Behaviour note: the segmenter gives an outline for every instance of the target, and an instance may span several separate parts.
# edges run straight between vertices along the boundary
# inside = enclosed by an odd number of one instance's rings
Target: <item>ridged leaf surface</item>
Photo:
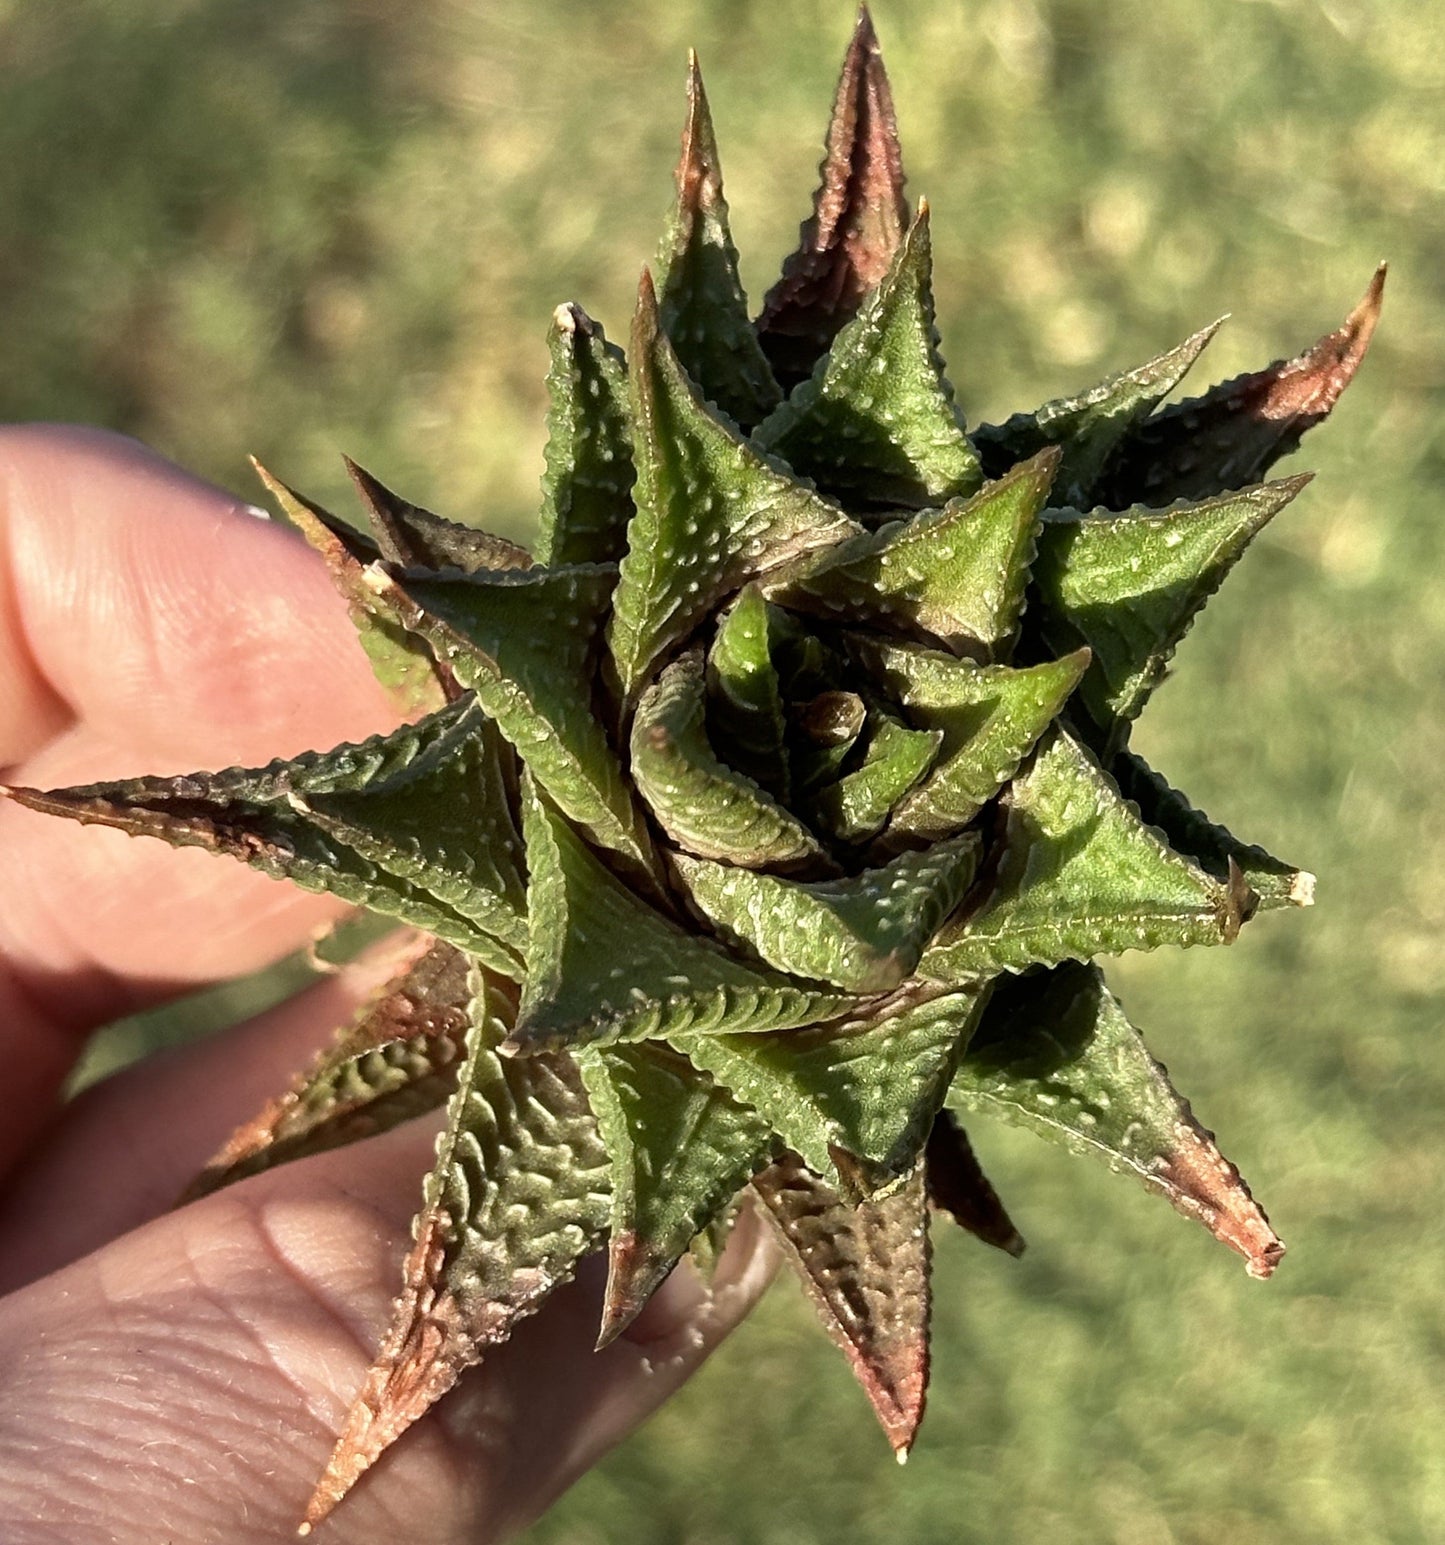
[[[669,1047],[650,1044],[586,1051],[580,1059],[582,1074],[611,1160],[612,1200],[609,1272],[599,1345],[607,1344],[631,1322],[701,1230],[772,1156],[776,1141],[768,1123]]]
[[[1092,965],[1070,964],[1002,983],[995,992],[948,1095],[950,1105],[1001,1116],[1080,1153],[1097,1155],[1118,1171],[1133,1174],[1244,1257],[1251,1276],[1271,1275],[1285,1250],[1236,1169],[1226,1160],[1151,1055]]]
[[[663,1038],[689,1030],[758,1032],[824,1021],[844,1012],[850,1000],[749,965],[659,914],[605,868],[560,814],[535,794],[524,803],[524,825],[530,881],[531,930],[527,973],[514,1040],[520,1049]]]
[[[1002,846],[992,884],[981,889],[978,906],[955,919],[925,955],[920,971],[944,981],[977,975],[1164,945],[1228,943],[1236,936],[1249,895],[1239,875],[1222,883],[1167,847],[1141,820],[1086,751],[1065,731],[1052,731],[1010,788],[1005,810]]]

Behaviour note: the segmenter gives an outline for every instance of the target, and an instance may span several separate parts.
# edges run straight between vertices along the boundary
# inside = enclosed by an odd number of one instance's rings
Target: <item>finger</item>
[[[136,443],[104,432],[61,426],[0,428],[0,533],[6,580],[0,598],[0,765],[18,763],[48,741],[65,722],[81,721],[102,740],[185,770],[207,763],[262,759],[365,734],[393,721],[354,638],[345,611],[314,555],[285,529],[252,517],[240,501],[189,476]]]
[[[245,507],[118,436],[55,426],[0,428],[0,757],[34,784],[253,761],[364,735],[394,722],[318,561],[291,535],[243,513]],[[0,1167],[49,1119],[56,1091],[86,1031],[186,986],[254,968],[294,945],[339,908],[202,856],[89,831],[3,805],[0,820],[0,1052],[14,1119],[0,1131]]]
[[[56,1270],[171,1209],[184,1188],[237,1127],[285,1089],[373,989],[395,973],[394,945],[388,942],[274,1008],[201,1043],[172,1049],[103,1081],[68,1104],[44,1142],[8,1183],[0,1203],[0,1295]]]
[[[91,431],[35,426],[0,431],[8,580],[0,613],[0,678],[20,681],[19,698],[52,707],[0,723],[0,758],[28,752],[15,777],[42,786],[150,771],[179,771],[269,758],[372,733],[395,722],[319,561],[294,536],[242,513],[237,500],[195,480],[129,441]],[[292,900],[242,871],[170,856],[162,845],[116,839],[4,805],[0,817],[0,949],[20,976],[73,979],[91,966],[103,978],[190,982],[245,970],[300,941],[328,908]],[[83,1025],[135,1007],[134,1000],[94,1004],[45,1005]],[[74,722],[59,736],[52,722],[54,702],[64,703]],[[179,899],[168,899],[165,878],[179,874]],[[48,724],[50,737],[37,755],[35,737]],[[247,935],[254,914],[260,937]]]
[[[0,1516],[44,1519],[49,1538],[104,1538],[126,1545],[168,1537],[269,1543],[291,1532],[387,1322],[427,1144],[404,1128],[360,1147],[258,1177],[150,1225],[0,1304]],[[774,1256],[751,1215],[740,1223],[710,1294],[686,1266],[675,1273],[631,1332],[600,1354],[591,1351],[600,1309],[600,1270],[561,1293],[480,1366],[362,1482],[332,1527],[336,1537],[361,1545],[404,1537],[421,1545],[496,1540],[523,1525],[682,1382],[755,1301],[771,1275]]]

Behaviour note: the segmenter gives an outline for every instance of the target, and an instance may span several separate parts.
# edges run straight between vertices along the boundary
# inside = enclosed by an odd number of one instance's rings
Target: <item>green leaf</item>
[[[1339,330],[1324,336],[1300,356],[1217,385],[1201,397],[1171,405],[1129,428],[1099,490],[1099,501],[1119,510],[1137,503],[1159,505],[1182,499],[1202,499],[1259,481],[1276,460],[1296,449],[1304,433],[1327,417],[1364,358],[1380,312],[1387,267],[1380,264],[1363,298]]]
[[[629,363],[637,479],[635,504],[608,634],[613,663],[624,700],[633,701],[658,657],[686,639],[728,593],[805,551],[830,545],[856,533],[857,525],[780,464],[767,458],[704,404],[661,330],[652,280],[644,273],[633,329]]]
[[[602,327],[575,304],[563,304],[554,313],[548,337],[549,352],[547,434],[538,545],[538,561],[548,566],[616,563],[625,552],[625,529],[632,514],[631,490],[635,477],[627,412],[626,366],[621,350],[607,341]]]
[[[885,1198],[852,1205],[792,1155],[759,1174],[752,1184],[783,1244],[785,1257],[799,1276],[808,1297],[831,1339],[844,1352],[897,1456],[906,1457],[922,1417],[929,1373],[930,1267],[929,1220],[921,1168],[902,1189]]]
[[[818,1173],[835,1172],[838,1185],[853,1200],[889,1187],[913,1170],[983,1001],[976,989],[934,997],[903,994],[880,1010],[866,1011],[835,1026],[764,1035],[680,1036],[673,1042],[694,1062],[767,1118],[774,1131]]]
[[[767,295],[756,329],[778,379],[788,389],[807,378],[842,326],[855,314],[864,297],[884,279],[903,241],[909,218],[895,113],[876,35],[865,6],[861,8],[838,83],[812,215],[801,228],[799,249],[785,262],[780,280]]]
[[[707,659],[708,721],[712,735],[728,748],[728,764],[744,773],[780,801],[787,801],[789,783],[785,744],[785,720],[779,677],[773,658],[777,614],[755,586],[747,586],[721,618]]]
[[[600,864],[561,815],[536,794],[524,801],[524,826],[530,875],[528,971],[513,1042],[518,1049],[664,1038],[684,1031],[753,1033],[821,1022],[841,1015],[852,1001],[844,996],[811,989],[728,956],[719,946],[686,931],[654,910]]]
[[[1110,994],[1096,966],[1073,964],[999,983],[947,1097],[951,1106],[998,1115],[1079,1153],[1097,1155],[1117,1171],[1134,1175],[1241,1255],[1251,1276],[1268,1277],[1285,1251],[1233,1164],[1226,1161]]]
[[[919,214],[886,278],[836,340],[813,374],[756,431],[755,440],[828,493],[881,506],[924,506],[976,491],[983,479],[977,454],[965,434],[939,351],[931,284],[931,255],[927,206],[920,203]]]
[[[579,1059],[583,1076],[611,1162],[612,1202],[609,1272],[598,1346],[605,1346],[630,1324],[696,1236],[774,1154],[775,1142],[766,1122],[668,1047],[649,1045],[586,1051]]]
[[[1056,728],[1040,745],[1029,764],[1012,783],[1003,807],[1003,838],[991,887],[980,889],[978,906],[955,917],[921,961],[921,974],[945,981],[1125,951],[1175,945],[1230,943],[1237,934],[1251,897],[1237,869],[1224,884],[1171,850],[1144,823],[1082,746],[1067,733]]]
[[[531,568],[533,560],[527,550],[505,539],[444,518],[403,499],[347,457],[343,459],[377,533],[379,556],[402,567],[438,570],[455,568],[467,573]]]
[[[1033,573],[1038,598],[1030,624],[1052,651],[1087,645],[1094,659],[1080,686],[1079,699],[1112,748],[1165,676],[1168,661],[1197,614],[1256,535],[1309,481],[1308,473],[1196,504],[1176,505],[1162,512],[1139,508],[1117,515],[1058,512],[1045,521]]]
[[[751,324],[738,266],[738,254],[730,233],[718,152],[709,108],[695,54],[689,54],[688,113],[676,175],[677,200],[658,259],[657,288],[662,326],[684,369],[711,403],[742,427],[752,428],[776,406],[782,396]]]
[[[1056,716],[1088,667],[1087,650],[1031,667],[981,666],[937,652],[856,635],[848,637],[848,649],[900,701],[914,725],[943,732],[942,746],[931,774],[896,810],[888,834],[902,841],[936,838],[963,828],[1000,789]]]
[[[503,973],[518,977],[524,929],[516,839],[495,759],[488,751],[486,718],[468,697],[421,722],[363,742],[248,769],[96,784],[56,791],[9,790],[11,797],[34,809],[235,857],[266,873],[415,924],[478,956]]]
[[[375,1135],[436,1108],[451,1096],[465,1049],[472,997],[471,966],[466,956],[450,945],[423,935],[412,935],[400,956],[396,973],[368,999],[334,1041],[280,1098],[271,1101],[251,1120],[238,1127],[192,1183],[181,1200],[192,1200],[266,1169]]]
[[[667,667],[641,698],[631,732],[631,767],[637,788],[667,835],[690,853],[750,867],[794,867],[822,858],[818,841],[799,820],[747,776],[724,764],[713,750],[706,731],[704,668],[701,650],[692,650]]]
[[[400,714],[407,716],[434,711],[455,695],[454,683],[421,640],[411,637],[379,600],[364,578],[366,565],[381,553],[376,543],[274,477],[253,458],[255,470],[282,510],[285,519],[323,559],[333,584],[348,603],[349,614],[377,679]]]
[[[864,844],[882,830],[895,808],[936,764],[944,737],[943,730],[911,730],[881,710],[870,715],[872,730],[860,766],[818,789],[811,803],[818,822],[842,842]]]
[[[1231,863],[1239,870],[1256,898],[1260,911],[1313,905],[1316,876],[1272,857],[1262,848],[1239,841],[1224,827],[1214,824],[1134,753],[1125,751],[1110,766],[1124,798],[1138,807],[1142,820],[1162,833],[1171,847],[1220,880],[1227,880]]]
[[[920,852],[905,852],[882,867],[827,882],[805,883],[679,854],[673,860],[693,902],[730,943],[745,945],[765,962],[784,972],[863,994],[889,991],[912,974],[928,942],[965,895],[977,867],[978,835],[968,833]]]
[[[956,500],[859,537],[766,582],[769,597],[789,607],[845,624],[870,624],[933,637],[956,653],[998,655],[1014,634],[1022,610],[1041,512],[1060,453],[1048,449],[966,500]]]
[[[418,1218],[393,1321],[306,1513],[307,1528],[315,1527],[383,1451],[455,1383],[461,1371],[508,1337],[518,1321],[535,1312],[554,1289],[569,1280],[605,1230],[610,1212],[610,1165],[572,1059],[545,1055],[513,1060],[498,1057],[497,1048],[506,1031],[511,1000],[493,984],[479,983],[469,1046]]]
[[[980,425],[973,437],[989,476],[1000,476],[1016,463],[1054,444],[1063,451],[1053,487],[1059,504],[1086,509],[1098,502],[1094,493],[1112,454],[1132,429],[1175,388],[1219,328],[1223,319],[1189,337],[1183,344],[1133,370],[1114,375],[1080,395],[1051,400],[1032,413],[1017,414],[1001,425]]]
[[[464,685],[470,686],[544,788],[602,846],[616,850],[643,870],[651,864],[651,844],[615,753],[595,709],[593,676],[594,642],[615,574],[606,566],[577,566],[484,576],[393,579],[374,569],[367,576],[377,595],[408,630],[424,639]]]
[[[452,908],[514,952],[514,960],[495,968],[509,971],[526,946],[526,903],[520,838],[511,811],[507,749],[496,727],[472,699],[453,716],[450,731],[423,749],[402,777],[358,789],[308,789],[292,787],[287,798],[293,809],[331,836]]]
[[[985,1243],[1015,1257],[1022,1256],[1026,1245],[980,1166],[966,1132],[950,1110],[941,1110],[935,1119],[928,1138],[925,1153],[925,1170],[928,1200],[932,1210],[945,1212],[959,1225]]]

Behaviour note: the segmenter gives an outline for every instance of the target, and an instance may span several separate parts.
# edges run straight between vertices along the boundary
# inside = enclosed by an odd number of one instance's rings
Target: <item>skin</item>
[[[382,970],[366,960],[218,1039],[154,1059],[63,1105],[61,1086],[90,1031],[114,1018],[276,959],[340,914],[336,905],[207,855],[48,818],[0,803],[0,1515],[0,1534],[12,1545],[75,1541],[238,1545],[289,1538],[387,1322],[438,1121],[424,1122],[251,1179],[177,1211],[173,1198],[224,1137],[302,1066]],[[5,781],[43,787],[117,776],[249,763],[364,736],[395,723],[318,561],[293,536],[130,441],[95,431],[30,425],[0,430],[0,758]],[[603,1275],[598,1257],[393,1449],[314,1538],[435,1544],[504,1540],[521,1528],[680,1385],[761,1295],[776,1261],[759,1222],[743,1213],[710,1291],[685,1263],[617,1344],[593,1354]]]

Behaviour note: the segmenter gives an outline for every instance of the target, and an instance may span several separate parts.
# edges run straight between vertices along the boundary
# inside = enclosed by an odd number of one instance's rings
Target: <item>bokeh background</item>
[[[1343,318],[1382,255],[1393,263],[1384,321],[1359,380],[1294,463],[1322,469],[1312,490],[1270,529],[1194,630],[1138,736],[1145,753],[1214,816],[1322,876],[1315,911],[1261,919],[1234,949],[1123,959],[1110,974],[1131,1013],[1261,1195],[1292,1251],[1274,1282],[1255,1284],[1212,1240],[1124,1181],[1012,1131],[978,1128],[976,1142],[1031,1246],[1020,1263],[939,1230],[933,1407],[910,1465],[897,1469],[846,1371],[787,1282],[685,1393],[534,1528],[534,1545],[1077,1541],[1107,1545],[1414,1545],[1445,1538],[1445,1051],[1439,1043],[1445,968],[1445,590],[1445,267],[1445,57],[1431,0],[877,0],[913,190],[932,200],[944,344],[969,418],[992,418],[1144,360],[1227,309],[1236,314],[1197,369],[1211,380],[1295,351]],[[833,80],[853,18],[847,0],[470,0],[68,0],[64,7],[0,0],[0,418],[76,418],[128,431],[227,486],[252,494],[247,451],[327,502],[344,502],[343,448],[419,502],[517,536],[529,531],[541,462],[543,335],[553,305],[576,298],[623,337],[639,265],[654,249],[681,122],[685,46],[702,52],[749,293],[760,298],[806,211]],[[295,980],[294,971],[112,1035],[91,1070],[221,1020]]]

